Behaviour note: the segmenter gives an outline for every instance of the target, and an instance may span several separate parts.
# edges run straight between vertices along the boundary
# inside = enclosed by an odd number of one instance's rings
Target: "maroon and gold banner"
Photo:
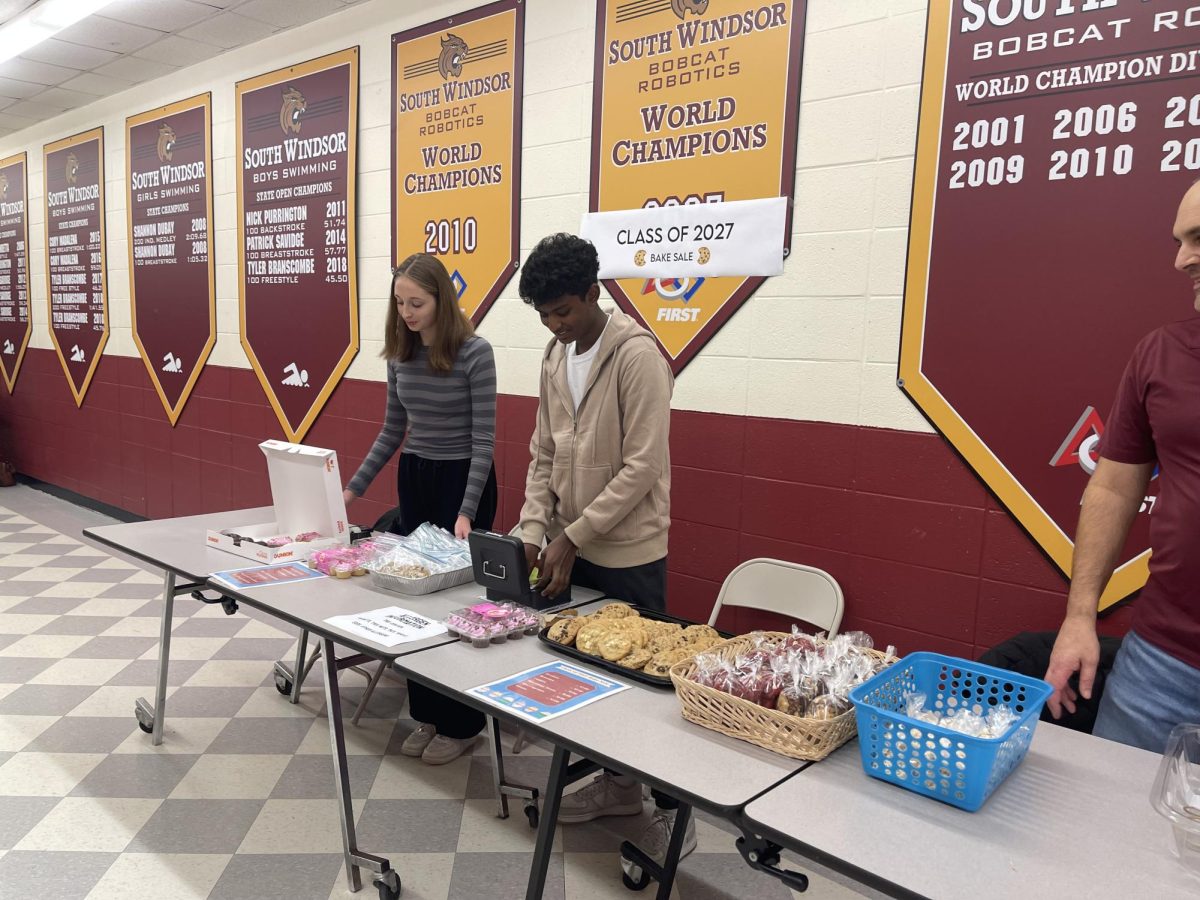
[[[356,354],[359,342],[355,247],[358,48],[356,47],[237,83],[239,277],[242,344],[290,442],[300,442]]]
[[[212,255],[211,94],[204,94],[126,119],[127,208],[133,337],[172,426],[176,423],[214,345],[216,336],[214,261]]]
[[[805,0],[759,4],[748,0],[599,0],[594,85],[590,211],[604,211],[785,196],[791,198],[794,182]],[[765,279],[760,277],[609,279],[604,283],[619,305],[651,329],[677,374]],[[784,247],[790,243],[790,213]]]
[[[0,161],[0,370],[9,393],[13,391],[32,328],[28,270],[27,158],[24,152]]]
[[[1177,4],[1118,2],[993,3],[932,0],[929,13],[900,360],[901,385],[1062,571],[1070,572],[1081,495],[1096,464],[1096,448],[1122,372],[1138,339],[1159,326],[1192,315],[1192,285],[1172,268],[1176,248],[1169,238],[1179,200],[1200,171],[1200,55],[1184,43],[1195,16]],[[1158,495],[1154,481],[1100,607],[1104,609],[1141,587],[1147,576],[1149,523]]]
[[[462,309],[478,324],[514,273],[519,257],[519,227],[524,5],[516,0],[501,1],[392,36],[393,193],[392,220],[394,264],[416,251],[439,255],[451,275]]]
[[[107,281],[105,274],[105,239],[103,131],[101,127],[44,146],[44,190],[48,305],[51,337],[77,405],[81,406],[108,338]]]

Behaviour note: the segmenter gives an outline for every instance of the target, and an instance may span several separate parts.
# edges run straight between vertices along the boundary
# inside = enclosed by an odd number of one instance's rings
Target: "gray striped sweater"
[[[460,349],[452,372],[436,373],[429,368],[427,350],[422,346],[408,362],[388,361],[387,402],[383,426],[365,460],[348,485],[350,491],[360,497],[403,442],[405,452],[429,459],[471,459],[470,473],[459,514],[473,520],[493,462],[497,382],[493,350],[486,340],[476,335],[467,339]]]

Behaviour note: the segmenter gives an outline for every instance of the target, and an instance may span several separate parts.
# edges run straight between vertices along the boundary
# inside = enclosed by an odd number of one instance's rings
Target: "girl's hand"
[[[466,539],[473,529],[471,522],[466,516],[459,515],[456,520],[454,530],[455,537],[462,540]]]

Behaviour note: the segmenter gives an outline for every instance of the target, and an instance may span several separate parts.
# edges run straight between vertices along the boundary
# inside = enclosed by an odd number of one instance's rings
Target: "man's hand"
[[[1099,644],[1093,620],[1068,616],[1064,621],[1055,643],[1045,678],[1055,689],[1047,703],[1055,720],[1060,718],[1064,707],[1072,714],[1076,711],[1075,701],[1080,696],[1090,700],[1099,659]],[[1079,694],[1067,683],[1075,672],[1079,673]]]
[[[348,505],[352,502],[358,498],[358,496],[348,489],[343,490],[343,499],[345,504]]]
[[[551,598],[559,596],[570,584],[570,577],[578,550],[563,533],[549,543],[536,561],[541,575],[534,587],[545,596]]]
[[[471,531],[473,530],[471,520],[463,515],[459,515],[456,519],[454,530],[455,537],[461,540],[466,540]]]

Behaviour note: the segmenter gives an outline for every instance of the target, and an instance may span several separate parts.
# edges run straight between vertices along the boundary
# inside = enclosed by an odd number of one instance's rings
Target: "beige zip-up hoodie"
[[[541,371],[537,420],[531,443],[531,458],[519,528],[524,542],[540,546],[544,536],[551,540],[565,531],[583,559],[607,568],[633,567],[666,557],[669,525],[670,462],[668,445],[672,375],[650,332],[620,311],[614,311],[604,332],[576,414],[567,381],[566,347],[553,338],[545,350]]]

